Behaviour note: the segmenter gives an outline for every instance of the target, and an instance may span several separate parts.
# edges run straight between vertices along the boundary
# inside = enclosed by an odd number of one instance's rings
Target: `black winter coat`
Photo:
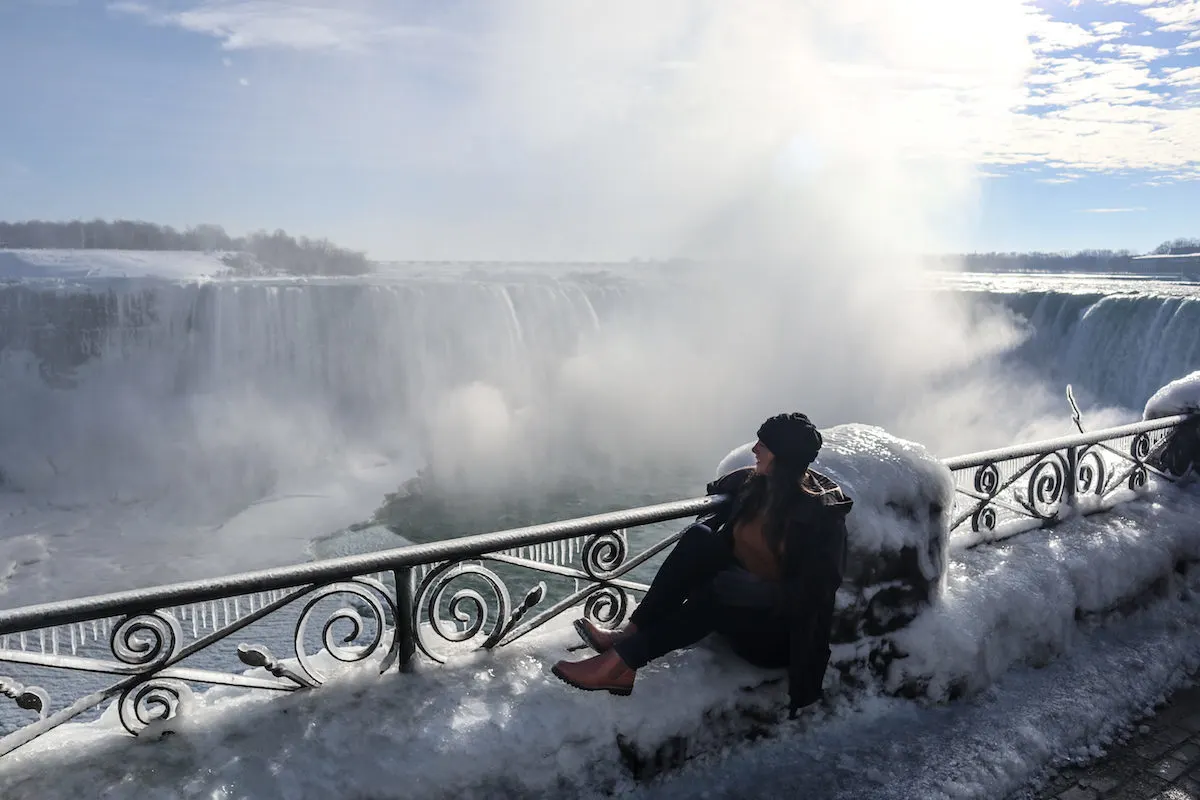
[[[821,699],[823,681],[831,653],[829,645],[836,591],[841,585],[845,567],[847,535],[845,520],[854,503],[833,480],[813,470],[809,470],[822,492],[818,495],[802,495],[793,508],[786,525],[781,606],[788,628],[790,646],[789,673],[790,710],[794,712]],[[699,520],[732,543],[733,524],[740,510],[740,490],[754,470],[747,468],[726,474],[708,485],[707,494],[727,494],[734,500],[718,511]]]

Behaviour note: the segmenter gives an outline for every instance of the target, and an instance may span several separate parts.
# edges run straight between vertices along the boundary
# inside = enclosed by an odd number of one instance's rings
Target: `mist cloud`
[[[802,407],[821,424],[873,421],[951,452],[1004,436],[998,414],[948,414],[958,391],[1003,410],[1008,392],[1003,379],[978,369],[1022,335],[1002,318],[981,318],[947,296],[922,290],[921,258],[971,213],[980,141],[1002,135],[1034,59],[1027,6],[1005,0],[802,3],[767,0],[748,6],[714,2],[560,2],[537,0],[469,6],[462,4],[306,3],[301,26],[272,26],[277,37],[296,31],[295,41],[263,39],[264,19],[277,12],[296,22],[297,6],[212,0],[135,13],[218,37],[226,46],[278,54],[256,58],[225,143],[244,158],[310,169],[355,165],[373,202],[360,224],[391,251],[416,257],[561,260],[685,256],[703,262],[630,312],[620,313],[536,382],[468,380],[428,399],[422,422],[430,456],[460,481],[469,465],[495,476],[497,453],[508,453],[504,474],[523,482],[580,452],[650,465],[717,456],[746,438],[765,414]],[[420,35],[368,41],[367,31],[421,31]],[[969,386],[954,386],[951,378],[970,374]]]

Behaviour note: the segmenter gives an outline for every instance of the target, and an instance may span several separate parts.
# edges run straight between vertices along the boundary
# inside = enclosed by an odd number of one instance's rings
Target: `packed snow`
[[[1155,392],[1147,402],[1142,417],[1147,420],[1182,414],[1191,414],[1200,413],[1200,370],[1172,381]]]

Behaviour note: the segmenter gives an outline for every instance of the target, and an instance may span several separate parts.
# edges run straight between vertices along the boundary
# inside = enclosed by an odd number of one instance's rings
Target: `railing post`
[[[397,666],[399,672],[409,672],[412,668],[412,663],[416,648],[416,638],[414,604],[414,579],[413,568],[407,566],[394,569],[396,618],[395,622],[395,641],[394,645],[397,649]]]
[[[1066,473],[1064,477],[1064,483],[1062,501],[1062,505],[1073,512],[1077,502],[1078,486],[1078,474],[1080,449],[1077,445],[1066,448]]]

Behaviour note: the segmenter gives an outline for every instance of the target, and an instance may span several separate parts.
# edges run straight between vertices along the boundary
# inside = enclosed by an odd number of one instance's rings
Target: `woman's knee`
[[[690,525],[682,531],[677,546],[683,546],[689,549],[698,548],[711,548],[717,541],[717,537],[711,528],[705,524],[697,522]]]
[[[680,538],[673,548],[672,557],[690,564],[689,572],[698,578],[702,576],[709,577],[727,564],[732,559],[732,550],[730,544],[702,522],[690,526],[682,531]]]

